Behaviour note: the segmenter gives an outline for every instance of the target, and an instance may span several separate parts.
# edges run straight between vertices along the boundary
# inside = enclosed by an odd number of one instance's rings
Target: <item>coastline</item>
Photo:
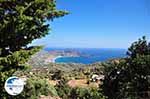
[[[51,62],[54,63],[55,63],[56,59],[63,57],[64,56],[59,56],[61,55],[57,56],[53,58],[52,58]]]
[[[65,57],[67,56],[63,56],[59,55],[60,56],[52,56],[48,57],[45,61],[46,65],[48,63],[56,63],[56,59],[64,57]],[[69,56],[72,57],[74,56]]]
[[[105,61],[110,60],[113,58],[120,58],[125,57],[125,50],[112,50],[114,51],[110,50],[100,50],[100,51],[96,49],[92,50],[91,49],[89,50],[85,49],[87,50],[78,50],[74,52],[81,52],[80,55],[75,54],[73,51],[69,52],[69,50],[65,51],[59,51],[55,50],[50,52],[49,53],[48,57],[45,58],[45,64],[54,63],[62,63],[60,62],[64,63],[62,62],[69,63],[69,62],[78,63],[89,64],[97,62],[101,62]],[[59,60],[58,58],[63,58],[61,62],[61,59]]]
[[[58,55],[60,56],[54,56],[52,55],[50,56],[47,58],[46,58],[44,63],[46,64],[51,63],[55,63],[55,60],[58,58],[64,57],[62,56]]]

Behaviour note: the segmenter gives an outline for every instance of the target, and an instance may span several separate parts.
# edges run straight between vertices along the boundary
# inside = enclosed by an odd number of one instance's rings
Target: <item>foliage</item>
[[[70,99],[105,99],[105,98],[100,92],[98,89],[90,88],[73,88],[70,95]]]
[[[12,76],[12,75],[15,71],[20,70],[26,69],[30,66],[27,64],[26,65],[26,61],[31,57],[31,55],[35,53],[41,49],[41,47],[37,47],[33,48],[29,50],[30,49],[26,50],[22,50],[14,52],[12,55],[8,55],[7,57],[1,57],[0,60],[0,88],[4,88],[4,83],[8,77]],[[4,89],[1,89],[0,92],[0,94],[1,92],[0,97],[6,97],[9,95],[7,94],[6,93]]]
[[[60,83],[55,86],[55,87],[57,91],[58,95],[59,96],[64,99],[68,99],[68,96],[71,90],[71,89],[67,84],[67,80],[66,79],[62,79],[58,82]]]
[[[120,64],[114,63],[105,63],[105,71],[104,73],[105,77],[103,81],[103,84],[99,87],[103,89],[103,90],[104,96],[105,94],[108,98],[109,99],[122,99],[124,96],[125,95],[121,92],[124,90],[126,82],[128,79],[128,74],[125,68],[123,67],[127,64],[123,61],[123,62],[118,63]]]
[[[127,55],[132,59],[137,57],[137,55],[140,56],[146,55],[150,55],[150,42],[148,43],[145,36],[143,36],[142,39],[140,39],[137,41],[133,43],[132,44],[130,48],[128,48]]]
[[[60,84],[56,86],[56,90],[57,90],[59,96],[63,99],[105,99],[105,98],[102,94],[100,90],[95,88],[72,88],[67,85],[65,80],[63,80],[59,83]]]
[[[58,71],[55,71],[52,77],[52,80],[57,80],[62,78],[62,71],[60,70],[56,70]]]
[[[46,23],[47,20],[52,20],[55,18],[57,18],[63,16],[69,12],[63,11],[58,11],[56,8],[56,4],[55,0],[0,0],[0,44],[1,52],[2,50],[1,56],[5,56],[11,53],[12,52],[17,51],[21,49],[31,42],[35,39],[43,37],[47,35],[49,31],[49,24]]]
[[[4,98],[9,98],[9,96],[4,90],[4,83],[8,77],[10,77],[15,71],[19,70],[23,70],[27,67],[30,67],[26,63],[31,56],[32,55],[36,52],[39,51],[39,47],[36,48],[32,47],[28,48],[27,45],[33,41],[35,39],[37,39],[43,37],[47,35],[49,31],[49,25],[47,21],[48,20],[52,21],[55,17],[56,18],[63,16],[69,12],[58,10],[56,8],[56,4],[55,0],[0,0],[0,87],[3,88],[0,92],[0,97],[6,99]]]
[[[47,95],[54,96],[58,96],[57,93],[56,88],[55,90],[54,86],[50,85],[46,79],[41,79],[40,77],[40,79],[37,77],[31,77],[33,78],[29,78],[26,83],[25,87],[23,91],[20,95],[13,97],[13,99],[17,98],[15,99],[22,99],[20,98],[25,99],[38,99],[40,95],[42,95],[49,96]]]
[[[141,40],[140,38],[139,41],[133,43],[129,49],[127,53],[128,57],[122,62],[117,63],[119,64],[113,64],[113,63],[105,65],[105,78],[103,82],[103,86],[102,86],[104,94],[110,99],[114,99],[131,98],[136,99],[143,98],[147,98],[148,96],[149,89],[150,83],[150,76],[149,78],[150,72],[150,43],[147,42],[144,36]]]

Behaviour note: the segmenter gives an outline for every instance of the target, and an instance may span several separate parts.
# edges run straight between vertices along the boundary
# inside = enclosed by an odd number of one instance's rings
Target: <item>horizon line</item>
[[[107,47],[45,47],[42,49],[49,48],[57,48],[70,49],[123,49],[127,50],[129,48],[117,48],[113,47],[115,48]]]

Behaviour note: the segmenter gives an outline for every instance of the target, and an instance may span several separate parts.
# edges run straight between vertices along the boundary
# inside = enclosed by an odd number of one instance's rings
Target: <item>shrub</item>
[[[14,98],[18,99],[22,99],[20,98],[25,99],[38,99],[40,95],[42,95],[49,96],[47,95],[54,96],[58,96],[57,93],[56,88],[55,90],[54,86],[50,85],[46,79],[42,79],[37,77],[31,77],[33,78],[29,78],[26,83],[24,90],[21,94],[13,98],[14,99]]]

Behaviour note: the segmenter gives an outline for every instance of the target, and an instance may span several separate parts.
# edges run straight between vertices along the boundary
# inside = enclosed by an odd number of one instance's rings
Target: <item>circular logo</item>
[[[17,77],[10,77],[6,80],[5,85],[6,86],[4,86],[6,91],[7,91],[8,94],[13,95],[18,95],[19,94],[23,91],[24,87],[24,81],[21,79]]]

